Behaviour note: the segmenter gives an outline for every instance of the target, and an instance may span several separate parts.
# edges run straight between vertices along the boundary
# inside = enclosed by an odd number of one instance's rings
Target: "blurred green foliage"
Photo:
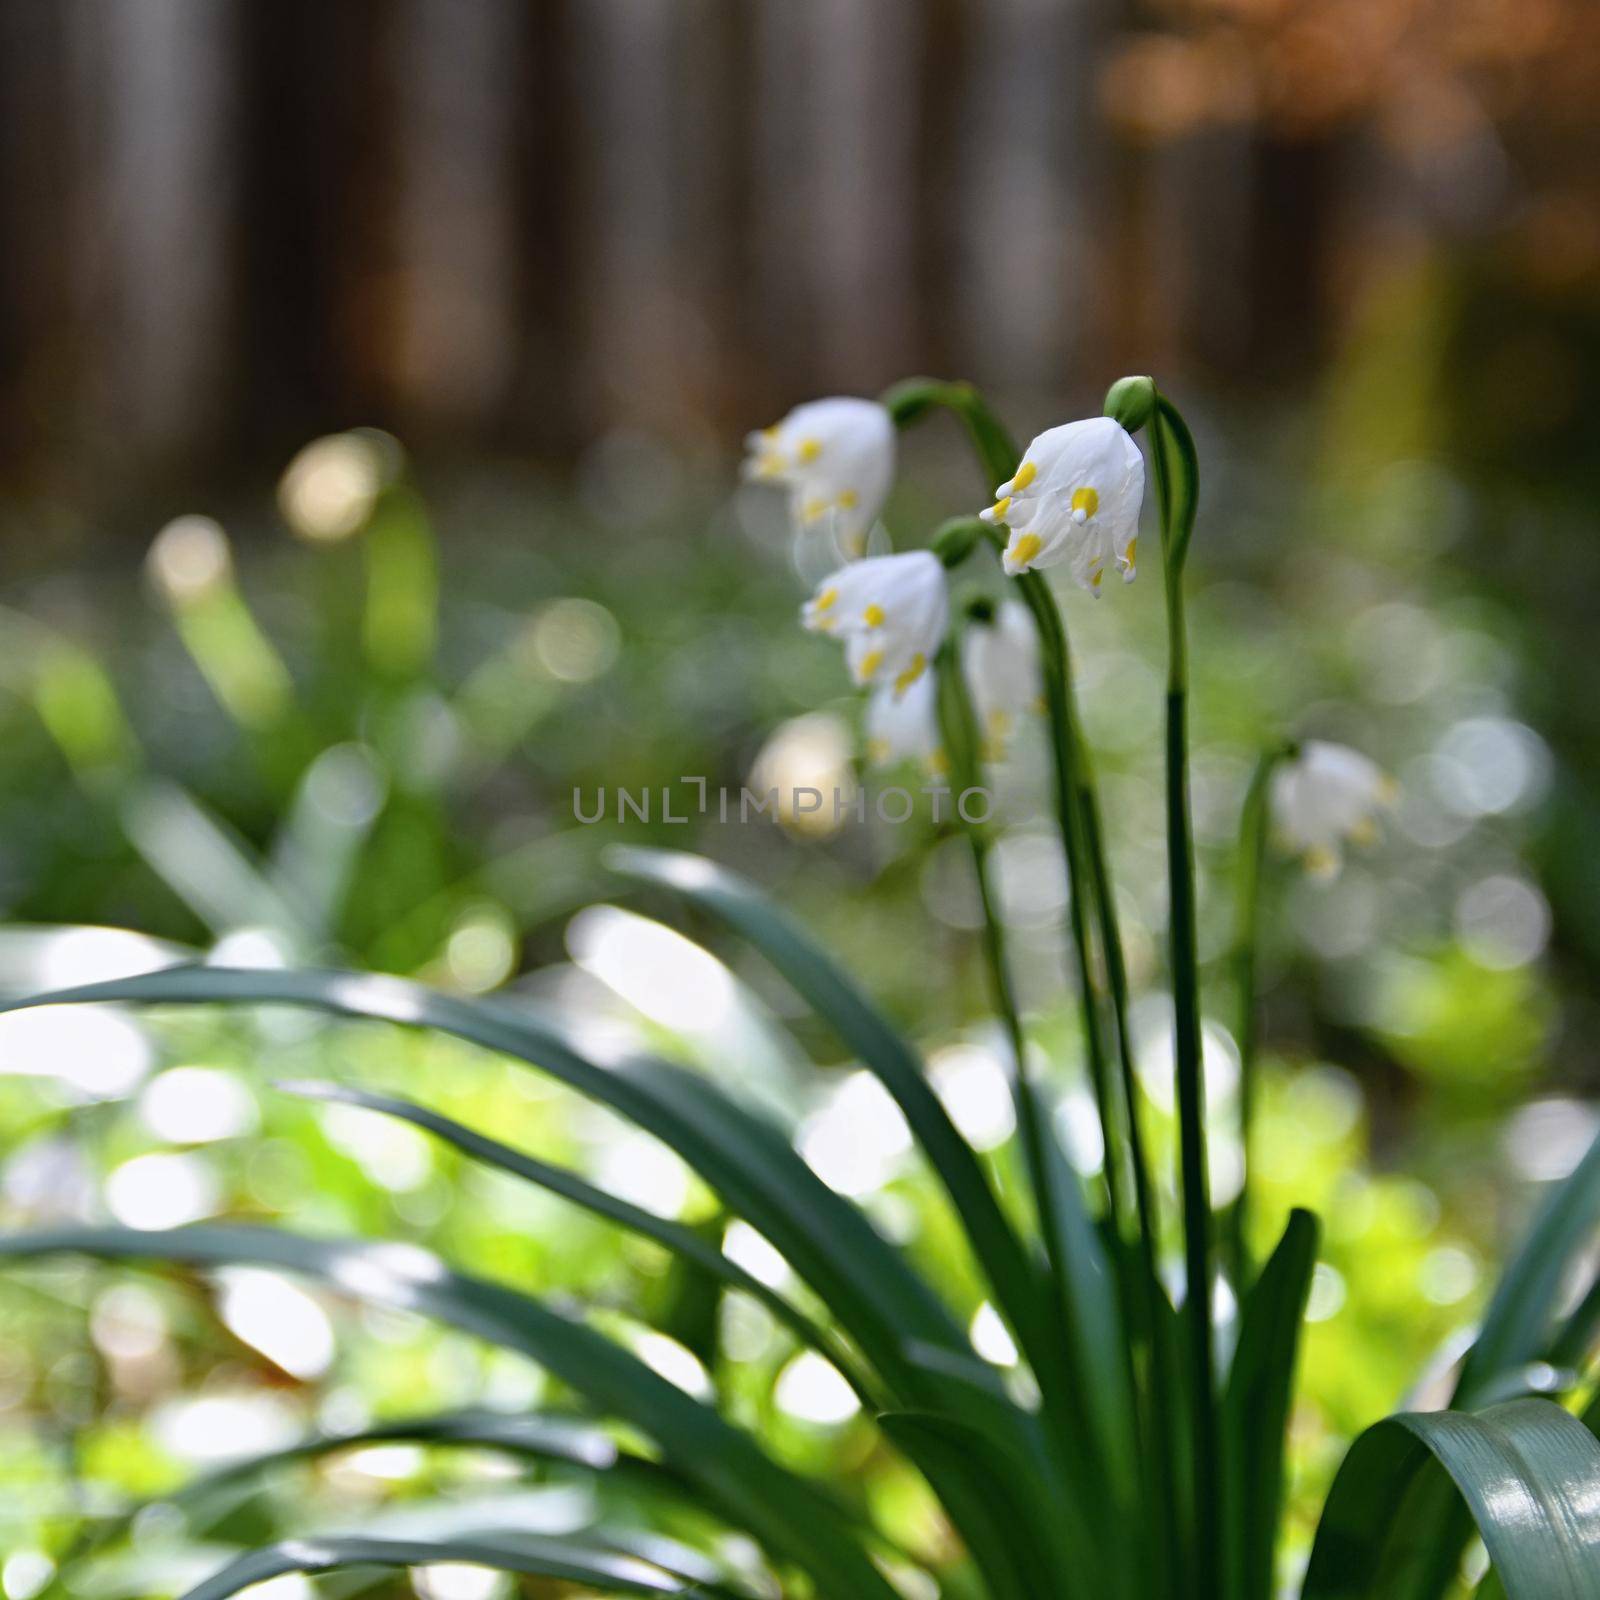
[[[853,757],[858,710],[833,653],[792,626],[803,579],[774,505],[721,488],[727,477],[630,435],[597,446],[572,493],[502,476],[423,486],[386,437],[352,433],[309,447],[281,488],[293,541],[257,510],[238,545],[202,518],[163,529],[139,578],[116,565],[39,580],[0,620],[0,983],[39,988],[188,953],[376,967],[474,993],[507,985],[742,1084],[800,1120],[801,1138],[975,1317],[980,1291],[892,1118],[782,988],[745,956],[707,964],[659,923],[604,906],[599,847],[623,837],[697,848],[761,877],[921,1039],[965,1130],[1009,1160],[985,1082],[994,1059],[971,949],[974,913],[964,860],[932,822],[819,829],[695,820],[579,824],[573,798],[626,789],[692,807],[690,780],[882,783]],[[1371,343],[1307,438],[1200,421],[1209,481],[1194,558],[1195,818],[1202,855],[1202,946],[1222,1002],[1233,828],[1256,748],[1281,733],[1333,736],[1369,751],[1400,777],[1405,794],[1385,842],[1325,887],[1274,861],[1263,972],[1267,1020],[1258,1245],[1274,1239],[1292,1202],[1327,1220],[1293,1439],[1301,1533],[1348,1436],[1387,1411],[1475,1312],[1486,1267],[1588,1122],[1559,1079],[1569,1002],[1551,977],[1549,899],[1526,862],[1559,775],[1548,745],[1523,719],[1526,639],[1514,613],[1440,557],[1469,536],[1477,501],[1432,459],[1425,377],[1437,364],[1427,326]],[[433,1244],[466,1267],[573,1296],[623,1327],[668,1326],[784,1457],[857,1479],[908,1543],[939,1539],[928,1499],[860,1417],[818,1420],[781,1331],[746,1305],[714,1319],[656,1248],[472,1167],[411,1129],[346,1107],[311,1107],[272,1089],[274,1078],[342,1078],[396,1090],[721,1234],[710,1200],[665,1151],[559,1090],[468,1048],[398,1030],[282,1017],[43,1014],[0,1024],[1,1215],[9,1223],[100,1211],[157,1222],[224,1213]],[[290,1335],[275,1347],[242,1284],[74,1267],[7,1274],[0,1286],[0,1547],[59,1558],[110,1509],[175,1487],[216,1449],[450,1403],[523,1403],[545,1390],[544,1376],[444,1332],[269,1285],[259,1303]],[[1086,721],[1101,760],[1148,1086],[1165,1106],[1157,595],[1139,585],[1099,605],[1067,599]],[[592,1492],[555,1467],[517,1478],[485,1454],[390,1450],[301,1468],[195,1507],[193,1528],[218,1547],[266,1536],[312,1491],[320,1525],[348,1523],[441,1486],[457,1496],[526,1493],[530,1525],[576,1526]],[[1029,735],[997,772],[1002,896],[1038,1046],[1072,1075],[1076,1032],[1057,981],[1059,922],[1038,740]],[[162,1594],[178,1584],[172,1519],[153,1512],[96,1593]],[[895,503],[889,519],[903,543],[973,498],[934,440],[913,440],[940,492]],[[1212,1109],[1227,1126],[1233,1044],[1219,1028],[1207,1044]],[[10,1600],[26,1600],[42,1567],[6,1565]],[[1311,456],[1309,487],[1289,489],[1272,462]]]

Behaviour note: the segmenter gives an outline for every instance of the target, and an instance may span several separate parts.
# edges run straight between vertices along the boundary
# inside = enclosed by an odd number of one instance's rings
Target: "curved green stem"
[[[1112,1230],[1121,1251],[1124,1240],[1121,1196],[1131,1184],[1137,1217],[1138,1284],[1127,1286],[1128,1273],[1118,1263],[1128,1324],[1149,1365],[1146,1383],[1135,1382],[1149,1488],[1165,1543],[1147,1554],[1176,1571],[1179,1557],[1176,1507],[1168,1435],[1176,1387],[1161,1330],[1161,1291],[1156,1254],[1159,1227],[1138,1118],[1138,1092],[1127,1017],[1127,981],[1113,888],[1100,825],[1097,791],[1077,709],[1068,638],[1058,605],[1040,573],[1027,571],[1015,580],[1032,614],[1040,638],[1058,822],[1068,863],[1071,919],[1094,1090],[1105,1139],[1105,1168]],[[1088,923],[1089,906],[1096,911],[1118,1045],[1122,1095],[1120,1106],[1112,1097],[1099,1006],[1088,957],[1091,935]],[[997,550],[1004,539],[994,534]]]
[[[1012,476],[1021,457],[1015,443],[978,391],[970,383],[912,377],[893,386],[879,398],[900,429],[920,420],[935,408],[949,410],[960,419],[967,429],[991,487]]]
[[[1192,438],[1180,414],[1150,383],[1147,427],[1160,516],[1168,640],[1166,763],[1171,968],[1186,1284],[1184,1314],[1191,1394],[1196,1600],[1218,1600],[1221,1590],[1220,1499],[1223,1461],[1215,1377],[1212,1311],[1213,1237],[1205,1115],[1196,919],[1195,864],[1188,781],[1188,652],[1182,576],[1196,510],[1198,466]]]
[[[1235,1036],[1239,1059],[1238,1118],[1243,1174],[1239,1192],[1228,1214],[1227,1241],[1230,1271],[1237,1296],[1242,1297],[1252,1272],[1248,1243],[1252,1138],[1256,1096],[1256,953],[1258,938],[1262,873],[1269,813],[1268,802],[1272,775],[1277,765],[1291,753],[1289,745],[1276,745],[1261,752],[1242,806],[1236,869],[1235,927],[1232,960],[1235,994]]]
[[[1104,1141],[1108,1219],[1120,1247],[1124,1237],[1122,1214],[1130,1188],[1138,1219],[1138,1271],[1127,1272],[1119,1259],[1118,1290],[1133,1341],[1148,1352],[1145,1380],[1132,1373],[1150,1497],[1163,1538],[1147,1552],[1152,1564],[1152,1592],[1160,1593],[1182,1573],[1172,1437],[1179,1388],[1164,1333],[1164,1296],[1155,1264],[1159,1225],[1138,1118],[1139,1095],[1127,1021],[1127,982],[1113,888],[1100,826],[1097,793],[1077,711],[1067,635],[1061,613],[1043,577],[1028,572],[1016,580],[1040,638],[1042,674],[1051,734],[1054,800],[1068,873],[1068,915],[1083,1016],[1086,1056]],[[1021,456],[1004,428],[971,385],[916,378],[887,391],[882,400],[902,427],[938,408],[950,410],[967,426],[990,488],[1012,476]],[[1122,1106],[1114,1100],[1092,950],[1091,907],[1099,925],[1121,1067]],[[967,551],[978,538],[1003,546],[996,529],[974,517],[950,519],[935,535],[935,549]]]

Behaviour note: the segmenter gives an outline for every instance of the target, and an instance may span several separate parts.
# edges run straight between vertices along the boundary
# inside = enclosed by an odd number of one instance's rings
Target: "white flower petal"
[[[1328,878],[1338,873],[1345,843],[1365,843],[1375,834],[1378,816],[1394,801],[1394,783],[1370,758],[1346,746],[1320,741],[1307,741],[1293,760],[1282,765],[1274,775],[1271,800],[1274,829],[1285,846],[1301,856],[1313,876]]]
[[[897,695],[889,683],[874,691],[866,710],[867,757],[874,765],[883,766],[906,760],[917,762],[933,773],[943,769],[942,741],[937,716],[937,681],[935,673],[928,670],[902,694]]]
[[[1031,615],[1021,602],[1009,600],[999,606],[991,622],[972,621],[964,635],[963,666],[983,742],[982,755],[990,760],[1000,759],[1022,718],[1039,707],[1041,696],[1041,672],[1037,635]]]
[[[796,530],[827,522],[844,548],[861,549],[892,488],[895,463],[895,429],[888,411],[875,401],[836,396],[795,407],[778,425],[746,436],[745,478],[786,487],[791,521]]]
[[[1008,574],[1052,566],[1067,560],[1076,581],[1096,592],[1107,571],[1118,570],[1128,579],[1134,574],[1134,549],[1144,488],[1144,460],[1131,436],[1110,418],[1094,418],[1053,428],[1033,439],[1015,476],[997,487],[996,503],[980,515],[988,522],[1004,524],[1011,532],[1003,563]]]
[[[902,693],[930,669],[948,623],[948,592],[942,563],[929,551],[916,551],[853,562],[826,578],[802,611],[803,625],[843,639],[847,664],[857,684],[889,683]]]

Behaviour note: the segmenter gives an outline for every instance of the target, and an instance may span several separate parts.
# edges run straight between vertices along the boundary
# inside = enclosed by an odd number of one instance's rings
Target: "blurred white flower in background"
[[[383,490],[398,477],[403,458],[400,446],[391,436],[369,428],[318,438],[301,449],[284,472],[278,491],[280,509],[294,534],[313,542],[335,542],[358,532],[369,519]]]
[[[1078,585],[1098,594],[1105,570],[1114,565],[1128,582],[1135,576],[1135,549],[1144,483],[1144,461],[1131,435],[1110,418],[1093,418],[1052,428],[1032,440],[1014,477],[996,487],[996,504],[979,514],[984,521],[1008,527],[1010,538],[1002,561],[1008,575],[1067,562]]]
[[[944,567],[930,551],[913,551],[854,562],[825,578],[801,612],[806,629],[830,634],[844,642],[847,664],[857,684],[888,683],[901,695],[925,673],[944,638],[948,620],[948,596]]]
[[[948,762],[943,750],[937,714],[937,679],[934,673],[925,673],[901,695],[896,694],[891,684],[876,688],[868,703],[865,717],[866,747],[869,761],[876,766],[886,766],[902,761],[913,761],[935,775],[947,770]]]
[[[879,516],[892,486],[895,463],[895,428],[887,410],[874,401],[838,396],[799,405],[776,425],[747,435],[746,479],[783,486],[788,492],[791,521],[796,531],[830,521],[841,552],[854,557],[865,548],[866,535]]]
[[[1273,827],[1286,848],[1301,856],[1308,871],[1319,878],[1331,878],[1339,871],[1344,844],[1368,845],[1376,840],[1378,815],[1392,805],[1398,793],[1394,781],[1370,758],[1344,745],[1310,740],[1274,774],[1271,799]]]
[[[857,785],[851,765],[853,735],[845,720],[829,712],[810,712],[783,722],[763,744],[751,766],[748,786],[760,796],[777,791],[776,812],[781,825],[800,833],[821,837],[837,833],[855,798]]]
[[[1025,604],[1007,599],[988,616],[974,615],[963,637],[963,668],[980,729],[983,758],[990,761],[1002,759],[1023,715],[1042,708],[1039,649],[1036,628]]]

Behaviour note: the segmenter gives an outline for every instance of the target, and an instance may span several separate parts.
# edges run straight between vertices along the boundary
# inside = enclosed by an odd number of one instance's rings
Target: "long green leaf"
[[[1544,1355],[1572,1261],[1600,1224],[1600,1140],[1598,1136],[1575,1170],[1548,1197],[1524,1241],[1501,1278],[1475,1342],[1463,1366],[1452,1402],[1455,1407],[1472,1408],[1503,1373]]]
[[[1054,1375],[1069,1354],[1062,1347],[1062,1325],[1032,1257],[1004,1215],[984,1170],[927,1081],[918,1054],[839,967],[794,921],[777,908],[751,882],[701,857],[685,853],[619,848],[606,852],[606,864],[624,878],[666,888],[735,931],[759,951],[888,1090],[948,1194],[1004,1317],[1009,1321],[1049,1403],[1073,1414],[1061,1431],[1079,1444],[1088,1392],[1069,1375],[1066,1394]],[[1078,1450],[1065,1461],[1046,1455],[1034,1467],[1057,1478],[1064,1492],[1071,1481],[1093,1489],[1099,1469],[1090,1452]],[[1034,1441],[1002,1416],[990,1423],[1010,1433],[1013,1455],[1028,1455]],[[924,1407],[946,1409],[948,1397],[923,1390],[908,1390]],[[937,1343],[910,1333],[906,1343]]]
[[[653,1058],[627,1054],[597,1065],[552,1020],[500,1001],[458,999],[391,977],[314,970],[276,971],[184,967],[37,996],[4,1007],[84,1002],[296,1004],[339,1014],[436,1029],[529,1064],[616,1111],[673,1148],[726,1203],[767,1237],[820,1296],[890,1385],[918,1381],[900,1355],[908,1337],[965,1350],[967,1341],[929,1289],[859,1211],[819,1180],[780,1131],[694,1073]]]
[[[1135,1463],[1133,1457],[1139,1433],[1128,1361],[1129,1340],[1120,1315],[1121,1298],[1105,1246],[1088,1213],[1079,1174],[1067,1158],[1041,1098],[1031,1084],[1024,1083],[1021,1092],[1041,1099],[1038,1117],[1045,1130],[1044,1149],[1048,1203],[1051,1206],[1062,1262],[1062,1278],[1052,1285],[1059,1319],[1057,1340],[1068,1363],[1073,1386],[1081,1405],[1081,1426],[1086,1427],[1093,1442],[1077,1464],[1080,1474],[1088,1474],[1091,1503],[1103,1497],[1112,1508],[1125,1510],[1135,1495]]]
[[[714,1507],[755,1536],[769,1551],[809,1570],[826,1592],[889,1600],[893,1594],[846,1529],[844,1516],[824,1493],[767,1457],[752,1440],[609,1340],[532,1298],[445,1268],[435,1257],[413,1246],[359,1241],[315,1240],[278,1229],[206,1225],[159,1231],[79,1226],[0,1238],[0,1256],[24,1258],[73,1252],[107,1259],[163,1260],[196,1265],[250,1264],[279,1268],[318,1278],[365,1301],[421,1314],[533,1359],[598,1407],[637,1426],[658,1444],[667,1460],[708,1497]]]
[[[1325,1506],[1302,1591],[1302,1600],[1408,1600],[1433,1593],[1443,1557],[1459,1560],[1461,1544],[1441,1551],[1435,1520],[1410,1516],[1414,1495],[1428,1493],[1440,1467],[1449,1476],[1482,1537],[1509,1600],[1596,1600],[1600,1595],[1600,1444],[1581,1422],[1550,1401],[1528,1398],[1474,1413],[1447,1412],[1396,1415],[1361,1434],[1344,1461]]]
[[[161,1504],[189,1505],[282,1467],[372,1445],[398,1442],[491,1449],[532,1460],[559,1462],[598,1473],[637,1479],[652,1486],[686,1493],[682,1477],[660,1463],[622,1449],[605,1429],[579,1419],[473,1409],[398,1419],[350,1433],[315,1433],[280,1449],[233,1461],[193,1479],[160,1498]],[[111,1542],[149,1502],[140,1502],[103,1521],[73,1549],[75,1560]]]
[[[188,1592],[184,1600],[225,1600],[252,1585],[290,1573],[320,1573],[353,1566],[405,1567],[448,1562],[479,1565],[497,1570],[581,1584],[602,1593],[638,1596],[689,1595],[704,1592],[699,1585],[683,1583],[662,1569],[635,1556],[587,1548],[528,1534],[508,1543],[490,1539],[405,1540],[346,1537],[292,1539],[243,1554]]]
[[[825,1356],[848,1380],[866,1406],[882,1408],[873,1384],[837,1338],[786,1298],[744,1269],[689,1227],[654,1214],[595,1187],[573,1173],[533,1158],[412,1101],[340,1085],[321,1083],[287,1083],[279,1086],[301,1097],[358,1106],[425,1129],[477,1161],[533,1183],[658,1244],[700,1268],[724,1284],[754,1297],[803,1341]]]
[[[1237,1600],[1272,1600],[1275,1550],[1284,1491],[1285,1436],[1301,1327],[1316,1255],[1318,1226],[1311,1212],[1293,1210],[1281,1240],[1245,1299],[1241,1312],[1239,1337],[1224,1396],[1223,1423],[1231,1494],[1225,1544],[1228,1561],[1228,1593]]]
[[[606,864],[621,876],[667,889],[727,925],[756,948],[889,1091],[948,1195],[999,1304],[1031,1359],[1041,1366],[1048,1358],[1049,1323],[1043,1318],[1032,1259],[1003,1212],[983,1168],[926,1079],[918,1054],[829,956],[751,883],[702,857],[680,852],[620,848],[607,852]]]
[[[1078,1514],[1071,1498],[1050,1498],[1040,1477],[1006,1455],[992,1433],[946,1416],[921,1413],[888,1413],[879,1419],[884,1432],[922,1471],[961,1526],[971,1554],[995,1600],[1036,1600],[1041,1595],[1093,1594],[1093,1585],[1079,1582],[1068,1552],[1075,1545],[1062,1528]],[[1014,1486],[1009,1493],[995,1494],[998,1482]],[[1087,1536],[1079,1529],[1075,1548],[1082,1548]]]

